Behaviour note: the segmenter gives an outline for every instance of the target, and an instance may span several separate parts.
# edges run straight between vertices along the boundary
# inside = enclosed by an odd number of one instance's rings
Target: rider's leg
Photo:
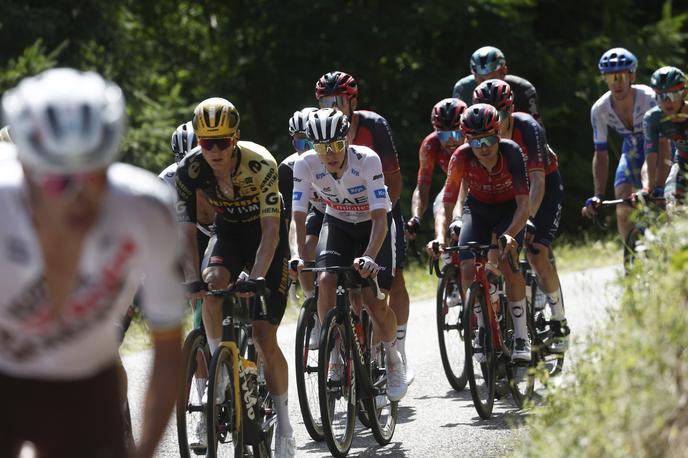
[[[222,297],[205,296],[203,300],[202,311],[202,316],[205,327],[208,343],[212,355],[219,345],[221,338],[222,304]],[[203,279],[208,285],[209,290],[220,289],[226,288],[229,284],[230,280],[230,273],[228,269],[220,265],[212,265],[203,271]]]
[[[311,272],[304,272],[299,275],[299,282],[304,293],[307,298],[313,297],[314,291],[314,283],[315,275]],[[315,261],[316,249],[318,242],[318,236],[307,235],[305,245],[305,257],[304,261]]]
[[[397,324],[396,334],[397,340],[397,347],[405,364],[406,362],[405,345],[410,301],[405,282],[403,269],[406,262],[406,242],[404,229],[405,225],[400,208],[397,204],[392,212],[393,216],[393,223],[390,227],[389,232],[394,231],[394,237],[391,238],[392,248],[394,251],[394,265],[396,269],[393,278],[390,291],[390,305],[396,316]]]
[[[630,222],[630,216],[632,209],[631,205],[616,205],[617,226],[619,234],[623,244],[634,225]],[[629,183],[623,183],[615,187],[615,198],[622,199],[630,197],[633,191],[633,186]]]

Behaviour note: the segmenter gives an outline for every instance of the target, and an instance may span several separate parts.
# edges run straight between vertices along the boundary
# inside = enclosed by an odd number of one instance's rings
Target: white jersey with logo
[[[178,201],[177,200],[176,177],[177,168],[178,164],[174,162],[164,169],[158,176],[161,180],[165,182],[170,190],[173,196],[174,202]]]
[[[180,325],[184,317],[183,293],[181,289],[176,251],[177,235],[169,193],[155,176],[141,169],[126,164],[113,164],[108,171],[109,188],[98,222],[86,237],[78,267],[77,284],[60,312],[55,313],[47,295],[43,259],[30,217],[23,173],[17,160],[4,160],[0,169],[0,249],[0,354],[0,373],[15,377],[60,380],[78,379],[90,376],[113,364],[117,357],[120,333],[116,323],[120,322],[135,292],[143,279],[142,296],[143,312],[151,329],[158,331],[172,330]]]
[[[323,199],[312,186],[309,192],[309,202],[314,208],[324,214],[326,210],[326,205]],[[297,152],[296,152],[284,159],[282,163],[288,166],[292,171],[293,176],[294,165],[296,161],[301,155]],[[289,198],[289,196],[283,196],[284,199]]]
[[[643,134],[642,124],[644,115],[648,110],[656,105],[654,90],[648,86],[640,84],[631,86],[635,89],[635,96],[633,112],[633,124],[632,129],[627,128],[617,115],[612,106],[612,98],[611,91],[608,91],[595,102],[591,109],[591,121],[593,132],[593,137],[596,149],[607,149],[607,144],[608,128],[612,128],[624,137],[625,142],[630,135],[634,137]]]
[[[314,150],[302,154],[296,161],[294,165],[294,183],[292,203],[292,210],[306,212],[308,208],[308,194],[311,186],[321,195],[326,205],[326,213],[343,221],[354,223],[371,220],[370,212],[379,209],[391,211],[391,204],[384,181],[381,162],[379,156],[370,148],[359,145],[349,145],[347,152],[347,162],[345,171],[340,179],[336,179],[328,172]]]

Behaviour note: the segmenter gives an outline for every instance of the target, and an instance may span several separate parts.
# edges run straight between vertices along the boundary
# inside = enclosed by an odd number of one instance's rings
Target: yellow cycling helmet
[[[224,98],[214,97],[203,101],[194,109],[193,124],[194,131],[197,137],[202,138],[234,137],[238,129],[240,118],[237,110],[232,103]]]

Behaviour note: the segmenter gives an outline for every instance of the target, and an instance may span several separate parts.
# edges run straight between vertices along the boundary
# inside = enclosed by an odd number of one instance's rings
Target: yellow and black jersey
[[[196,222],[196,208],[195,191],[200,188],[217,213],[216,222],[220,224],[227,223],[259,223],[260,219],[266,217],[280,217],[282,205],[278,187],[278,174],[276,161],[267,149],[253,142],[239,141],[233,153],[239,157],[231,176],[233,187],[232,196],[222,192],[219,187],[213,171],[202,155],[200,147],[195,148],[180,162],[177,170],[176,185],[178,195],[177,212],[179,222]]]

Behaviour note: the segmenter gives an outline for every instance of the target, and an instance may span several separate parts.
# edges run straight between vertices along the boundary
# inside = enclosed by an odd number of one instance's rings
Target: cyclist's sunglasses
[[[471,148],[476,148],[487,147],[492,146],[499,142],[499,137],[495,135],[482,136],[484,137],[472,138],[468,139],[468,142]]]
[[[318,143],[314,144],[314,148],[317,154],[322,155],[326,155],[328,152],[328,150],[332,150],[336,154],[342,153],[346,148],[346,141],[342,139],[336,140],[331,142],[325,143]]]
[[[306,138],[294,138],[293,140],[293,144],[296,150],[301,151],[306,151],[312,149],[313,149],[313,142],[310,140]]]
[[[102,172],[90,172],[86,173],[81,173],[65,175],[55,174],[32,174],[33,180],[42,190],[45,194],[54,197],[67,198],[75,196],[79,192],[93,183],[98,182],[102,179]]]
[[[333,96],[324,96],[319,99],[319,103],[321,108],[330,108],[334,106],[340,107],[344,106],[344,102],[349,99],[341,95],[337,95]]]
[[[662,92],[656,92],[656,100],[659,102],[663,102],[667,101],[674,102],[681,100],[684,96],[684,90],[678,90],[680,91]]]
[[[235,139],[232,137],[225,137],[221,138],[199,138],[199,143],[202,148],[206,150],[212,150],[216,146],[221,150],[228,148],[232,143]]]
[[[613,73],[609,73],[602,75],[604,81],[608,84],[612,84],[618,82],[624,83],[630,79],[630,72],[615,72]]]
[[[461,140],[462,138],[462,134],[460,130],[452,130],[450,131],[437,131],[437,135],[440,142],[446,142],[452,139],[457,142]]]

